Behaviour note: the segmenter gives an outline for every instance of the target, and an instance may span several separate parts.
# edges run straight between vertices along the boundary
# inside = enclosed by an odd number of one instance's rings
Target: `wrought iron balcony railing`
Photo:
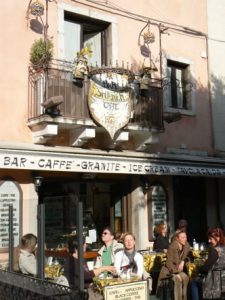
[[[58,61],[57,64],[52,64],[46,72],[30,70],[29,75],[29,98],[28,121],[35,119],[37,119],[46,114],[46,110],[43,106],[44,102],[52,97],[62,96],[64,100],[59,106],[60,116],[66,119],[70,119],[75,123],[81,120],[84,121],[92,121],[88,106],[88,98],[89,78],[86,79],[80,84],[75,83],[72,72],[72,66]],[[147,89],[141,90],[139,82],[134,85],[133,92],[131,92],[132,110],[128,126],[132,125],[136,125],[140,128],[154,129],[160,131],[164,130],[163,121],[163,90],[160,80],[150,80],[150,82]],[[57,118],[55,118],[54,122],[57,122]]]

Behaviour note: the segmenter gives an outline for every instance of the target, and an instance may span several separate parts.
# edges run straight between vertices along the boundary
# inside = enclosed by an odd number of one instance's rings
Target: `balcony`
[[[62,143],[67,146],[90,147],[94,145],[99,149],[107,149],[114,148],[132,150],[143,151],[145,146],[150,143],[158,142],[159,133],[164,130],[163,119],[163,93],[161,81],[157,80],[151,80],[147,89],[141,91],[139,81],[132,82],[130,91],[131,107],[131,112],[129,121],[127,125],[118,131],[113,141],[105,129],[101,126],[92,118],[88,105],[88,96],[90,80],[87,78],[80,82],[75,82],[72,72],[72,65],[61,61],[53,62],[47,72],[39,71],[29,70],[29,92],[28,115],[28,125],[32,132],[34,143],[43,144],[50,141],[56,145]]]

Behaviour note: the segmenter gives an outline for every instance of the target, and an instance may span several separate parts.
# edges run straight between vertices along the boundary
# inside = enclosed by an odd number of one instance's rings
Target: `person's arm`
[[[200,267],[199,272],[202,273],[206,273],[210,270],[211,270],[214,265],[218,259],[219,255],[218,257],[218,251],[217,253],[216,249],[212,248],[212,249],[209,254],[208,257],[208,258],[205,262],[203,266]]]
[[[173,242],[169,247],[167,253],[166,267],[168,268],[169,272],[174,274],[177,273],[178,273],[178,267],[181,261],[179,257],[179,252],[178,245],[174,244],[177,242]]]
[[[121,252],[117,252],[115,256],[114,266],[115,266],[116,271],[118,275],[121,273],[122,260],[124,252],[125,251],[119,251]]]
[[[139,253],[137,253],[135,257],[135,261],[137,266],[137,274],[139,278],[142,278],[143,277],[144,269],[144,265],[143,256]]]
[[[101,273],[106,272],[114,273],[116,270],[117,269],[113,266],[103,266],[95,269],[93,269],[93,272],[95,276],[99,276]]]

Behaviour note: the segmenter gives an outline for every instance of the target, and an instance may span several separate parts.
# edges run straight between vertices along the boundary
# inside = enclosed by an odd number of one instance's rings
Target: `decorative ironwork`
[[[172,77],[165,77],[164,79],[163,77],[162,84],[163,88],[165,88],[165,89],[170,87],[174,84],[174,86],[178,89],[184,89],[185,87],[185,91],[188,92],[192,91],[192,90],[194,86],[192,82],[188,81],[180,80],[176,79],[174,82],[174,83],[172,83],[171,78]]]
[[[144,74],[149,76],[150,77],[151,77],[151,73],[156,71],[158,70],[155,65],[152,59],[152,54],[150,48],[150,44],[154,43],[155,41],[155,35],[150,29],[150,22],[148,22],[143,28],[140,33],[139,35],[138,42],[139,47],[140,45],[140,50],[142,55],[147,58],[149,58],[149,66],[145,67],[143,63],[143,68],[142,72],[144,69],[148,69],[148,73],[144,72]],[[147,31],[145,31],[146,29],[147,27]],[[143,43],[142,41],[143,39]]]
[[[46,81],[42,73],[35,72],[31,67],[29,77],[29,115],[28,117],[30,121],[34,118],[42,118],[46,112],[43,107],[43,104],[45,100],[45,92],[44,88],[46,84],[46,98],[48,99],[52,97],[58,96],[59,90],[61,95],[66,95],[63,102],[59,106],[61,117],[72,119],[75,125],[79,120],[90,122],[92,118],[89,110],[87,101],[89,85],[90,82],[88,78],[84,78],[82,87],[77,86],[74,82],[72,71],[73,65],[68,62],[57,60],[52,60],[51,68],[48,68],[48,77]],[[140,127],[147,128],[155,128],[159,130],[163,130],[162,112],[163,102],[163,97],[161,80],[153,79],[155,78],[148,79],[147,88],[143,92],[140,88],[140,80],[137,78],[128,84],[131,88],[131,113],[129,121],[129,125],[134,124]],[[92,74],[104,74],[106,67],[103,66],[96,69],[92,69]],[[114,70],[120,74],[123,69],[132,79],[133,73],[128,68],[121,69],[119,67]],[[138,99],[141,94],[149,95],[140,100]],[[115,68],[107,68],[111,71]]]
[[[43,15],[44,13],[44,5],[42,4],[38,1],[35,2],[30,5],[30,10],[32,15],[36,16],[40,16],[39,17]]]
[[[44,280],[41,280],[36,278],[23,275],[19,273],[16,273],[3,270],[0,270],[0,295],[1,300],[22,300],[26,299],[27,300],[38,299],[43,300],[47,299],[58,300],[83,300],[88,299],[88,296],[86,292],[73,289],[69,287]]]

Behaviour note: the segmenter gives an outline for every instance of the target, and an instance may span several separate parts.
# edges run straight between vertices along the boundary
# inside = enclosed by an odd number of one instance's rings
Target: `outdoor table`
[[[143,252],[142,255],[143,255],[144,263],[145,270],[149,273],[156,272],[160,272],[161,268],[164,263],[166,259],[166,255],[165,253],[157,252]]]

